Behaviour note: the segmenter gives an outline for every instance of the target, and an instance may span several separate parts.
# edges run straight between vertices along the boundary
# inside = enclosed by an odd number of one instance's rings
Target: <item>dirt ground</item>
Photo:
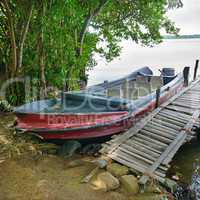
[[[91,184],[80,183],[85,176],[91,172],[95,165],[89,162],[79,159],[83,163],[76,166],[71,166],[73,161],[60,158],[56,156],[46,156],[38,158],[31,158],[26,156],[26,157],[17,158],[5,161],[0,166],[0,200],[136,200],[143,199],[154,200],[158,198],[149,195],[145,198],[146,195],[138,196],[137,197],[129,196],[123,191],[123,188],[121,188],[116,191],[107,192],[100,190],[102,189],[98,190]]]
[[[0,115],[0,200],[155,200],[159,200],[161,196],[156,196],[152,194],[146,194],[134,196],[128,195],[122,187],[121,187],[115,191],[106,192],[101,189],[94,186],[92,182],[85,184],[80,181],[91,172],[96,166],[92,161],[95,158],[86,156],[76,155],[70,158],[66,158],[56,155],[42,155],[26,153],[21,155],[17,155],[8,159],[3,159],[3,155],[1,153],[2,144],[5,148],[4,142],[10,141],[11,130],[8,128],[13,120],[13,115]],[[15,142],[15,141],[7,145],[6,148],[10,149],[16,153],[18,152],[15,147],[21,147],[28,146],[27,150],[33,147],[30,141],[23,143],[24,140],[19,135],[20,143]]]

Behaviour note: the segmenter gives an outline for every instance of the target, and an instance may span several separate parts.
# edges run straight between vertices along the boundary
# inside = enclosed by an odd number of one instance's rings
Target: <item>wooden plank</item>
[[[194,109],[189,109],[178,106],[169,105],[168,107],[167,105],[167,109],[171,110],[175,110],[175,111],[184,113],[189,114],[191,114],[191,116],[194,111]]]
[[[178,146],[183,143],[183,142],[187,136],[187,134],[186,130],[192,128],[194,121],[199,117],[200,113],[200,111],[198,110],[194,112],[192,118],[186,125],[184,128],[186,129],[184,130],[182,130],[178,135],[175,140],[171,143],[163,153],[153,165],[148,169],[147,173],[153,173],[160,164],[167,161],[169,160],[164,160],[168,157],[169,158],[169,153],[173,154],[172,155],[176,153],[177,149]],[[148,178],[149,177],[145,175],[140,179],[140,183],[145,184],[147,182]],[[165,162],[164,164],[166,164]]]
[[[145,153],[150,154],[154,157],[157,158],[160,156],[160,153],[157,153],[153,151],[146,146],[142,146],[141,144],[138,144],[134,141],[127,141],[124,143],[130,146],[135,148],[136,149],[140,150],[140,151]],[[122,143],[121,145],[123,145]]]
[[[117,149],[111,156],[113,155],[118,156],[120,156],[124,159],[130,162],[131,163],[132,163],[140,167],[140,168],[144,168],[146,169],[150,167],[152,165],[148,163],[134,157],[119,149]]]
[[[126,141],[126,142],[120,145],[120,146],[124,144],[128,145],[144,153],[149,154],[155,158],[157,158],[161,155],[160,154],[153,151],[149,150],[150,149],[145,146],[142,146],[137,144],[133,141]]]
[[[168,130],[163,129],[157,126],[153,126],[149,124],[146,126],[145,125],[145,130],[150,130],[148,131],[153,132],[167,138],[171,140],[175,139],[175,137],[177,134],[176,132],[174,135],[174,132],[171,132]]]
[[[157,119],[158,119],[168,122],[181,128],[182,127],[184,126],[184,123],[177,121],[173,119],[168,118],[170,117],[159,115],[161,114],[159,114],[154,117]]]
[[[164,121],[160,119],[153,118],[152,121],[159,124],[163,125],[169,128],[173,128],[175,131],[179,131],[180,130],[180,126],[175,125],[168,122]]]
[[[134,138],[134,140],[127,140],[126,143],[131,143],[132,145],[136,145],[140,147],[140,148],[144,148],[148,151],[159,156],[159,155],[163,152],[156,149],[151,147],[151,146],[143,144],[142,142],[138,141],[137,142]]]
[[[179,134],[175,140],[170,144],[162,154],[152,166],[148,168],[146,172],[147,174],[152,173],[156,170],[156,168],[160,165],[170,152],[173,147],[182,139],[183,135],[183,133]],[[145,175],[143,175],[139,181],[142,184],[146,184],[147,180],[148,182],[149,177]]]
[[[158,146],[158,145],[153,143],[146,140],[140,139],[142,138],[134,137],[134,139],[135,141],[143,143],[143,144],[148,146],[152,148],[153,149],[154,147],[154,151],[158,153],[161,153],[163,151],[163,147]]]
[[[175,135],[179,132],[173,129],[174,128],[166,127],[166,126],[156,122],[152,121],[151,121],[145,126],[150,126],[155,127],[159,129],[159,128],[164,131],[164,130],[168,132],[172,135]]]
[[[185,129],[180,132],[185,134],[185,140],[186,138],[188,133],[186,132],[192,128],[196,120],[199,118],[200,112],[199,110],[196,110],[193,114],[192,118],[190,120],[186,125],[184,128]],[[181,145],[179,144],[177,144],[177,145],[174,150],[175,151],[172,151],[163,162],[163,164],[168,164],[170,160],[170,157],[171,159],[174,155],[174,152],[175,152],[179,149]],[[182,144],[184,141],[183,139]]]
[[[179,117],[168,114],[167,115],[164,113],[159,113],[159,115],[165,117],[176,121],[184,124],[188,121],[186,119],[180,118]]]
[[[190,108],[195,109],[195,108],[199,109],[200,107],[199,105],[195,105],[189,104],[185,102],[181,103],[179,102],[173,102],[172,105],[185,107],[186,108]]]
[[[137,132],[143,128],[146,124],[147,123],[158,113],[165,107],[168,105],[191,88],[195,86],[194,85],[200,82],[200,80],[194,81],[191,85],[186,88],[185,87],[182,91],[171,98],[166,102],[163,104],[158,108],[154,110],[151,114],[140,121],[136,123],[136,125],[130,129],[128,131],[117,138],[116,137],[115,144],[112,145],[112,148],[109,153],[110,153],[115,150],[118,146],[132,136],[136,134],[137,134]]]
[[[186,114],[182,113],[178,113],[175,111],[164,109],[159,113],[164,113],[162,114],[173,116],[179,118],[177,119],[185,120],[187,122],[189,118],[190,120],[191,116],[191,115]]]
[[[143,128],[140,132],[145,134],[151,137],[152,138],[157,139],[162,142],[166,144],[170,143],[173,139],[170,139],[160,134],[163,132],[161,132],[153,129],[149,129],[145,127],[146,128]]]
[[[179,100],[188,101],[197,102],[198,104],[199,100],[188,96],[186,97],[182,96],[177,99]]]
[[[178,103],[182,104],[193,105],[198,106],[199,104],[199,102],[187,101],[177,100],[172,103]]]
[[[147,141],[154,143],[162,148],[165,148],[167,145],[168,147],[168,145],[164,143],[151,138],[151,137],[146,136],[142,134],[137,134],[137,137],[141,138]]]
[[[125,150],[131,153],[132,153],[133,156],[140,159],[141,160],[146,161],[144,162],[154,163],[152,162],[156,160],[156,158],[152,156],[151,155],[138,150],[126,144],[121,144],[118,149],[123,150],[121,151]]]

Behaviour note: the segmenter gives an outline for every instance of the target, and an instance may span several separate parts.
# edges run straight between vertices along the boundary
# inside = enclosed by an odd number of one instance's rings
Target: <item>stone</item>
[[[176,182],[168,178],[166,178],[163,184],[165,187],[169,188],[172,193],[176,191],[177,187],[178,186]]]
[[[139,186],[138,181],[136,177],[132,175],[123,175],[125,176],[121,176],[121,182],[123,186],[127,192],[134,195],[138,193],[139,191]]]
[[[83,165],[84,163],[84,161],[80,159],[75,159],[77,160],[73,160],[69,162],[68,161],[67,167],[70,168],[78,167]]]
[[[107,171],[111,173],[113,175],[117,177],[122,177],[120,176],[127,175],[129,171],[129,169],[125,166],[121,165],[117,163],[112,163],[107,166]]]
[[[66,141],[62,146],[59,152],[59,153],[61,156],[70,157],[75,153],[75,151],[81,148],[81,144],[77,141],[73,140],[69,141]]]
[[[99,159],[96,160],[95,163],[100,169],[106,168],[107,164],[108,166],[108,161],[104,159],[99,158]]]
[[[99,174],[98,174],[96,183],[96,187],[97,185],[99,189],[101,189],[106,192],[107,191],[115,190],[115,189],[119,188],[120,184],[119,180],[110,173],[108,172],[103,172]]]
[[[150,193],[155,193],[159,194],[162,193],[162,192],[158,185],[154,184],[149,184],[149,186],[148,184],[146,188],[145,186],[145,192]]]

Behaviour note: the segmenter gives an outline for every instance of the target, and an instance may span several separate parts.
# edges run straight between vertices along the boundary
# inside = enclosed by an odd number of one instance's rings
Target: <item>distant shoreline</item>
[[[163,39],[200,39],[200,34],[195,34],[193,35],[178,35],[180,36],[170,35],[169,36],[167,35],[168,36],[163,36]]]

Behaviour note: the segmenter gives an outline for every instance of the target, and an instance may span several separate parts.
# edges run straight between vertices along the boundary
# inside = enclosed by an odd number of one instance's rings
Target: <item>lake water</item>
[[[89,72],[89,85],[91,85],[102,82],[105,80],[113,80],[124,76],[139,68],[144,66],[148,66],[152,68],[155,74],[159,74],[158,69],[165,67],[171,67],[175,68],[177,72],[181,72],[185,66],[190,66],[194,69],[195,60],[200,58],[200,39],[181,39],[177,40],[165,40],[160,44],[152,48],[148,47],[143,47],[134,43],[130,41],[126,41],[122,42],[123,48],[122,52],[120,57],[115,59],[111,63],[106,63],[106,61],[101,58],[97,59],[98,65],[94,69]]]

